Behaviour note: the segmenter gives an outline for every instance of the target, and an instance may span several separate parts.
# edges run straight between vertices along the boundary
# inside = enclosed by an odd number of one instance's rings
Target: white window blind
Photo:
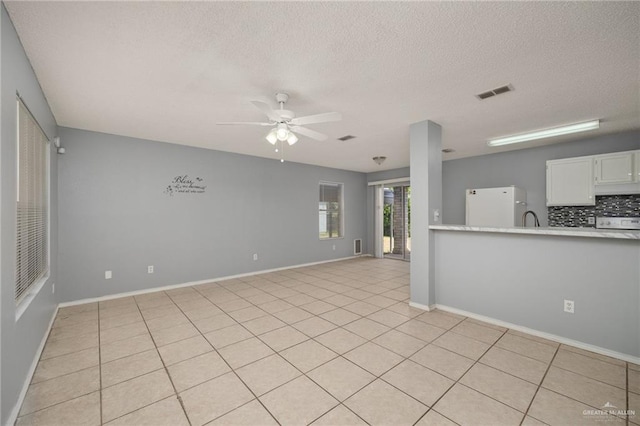
[[[338,183],[320,183],[319,192],[319,236],[321,239],[330,238],[337,238],[342,237],[342,213],[343,209],[342,192],[343,185]]]
[[[21,301],[28,293],[32,286],[47,275],[49,270],[48,241],[48,220],[49,216],[48,207],[49,196],[48,192],[48,140],[38,124],[24,104],[18,99],[18,165],[17,208],[16,287],[15,296],[17,302]]]

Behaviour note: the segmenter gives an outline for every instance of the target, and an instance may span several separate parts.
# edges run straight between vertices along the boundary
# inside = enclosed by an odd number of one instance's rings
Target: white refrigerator
[[[471,189],[466,189],[466,226],[473,226],[498,227],[511,227],[522,226],[522,216],[526,210],[526,191],[520,188],[513,186],[508,187]]]

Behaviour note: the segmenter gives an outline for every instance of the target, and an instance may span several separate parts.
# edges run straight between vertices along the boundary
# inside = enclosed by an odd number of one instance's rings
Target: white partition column
[[[435,123],[427,120],[410,125],[411,218],[411,250],[410,283],[410,305],[424,309],[428,309],[435,304],[435,238],[434,231],[429,231],[429,225],[441,224],[442,194],[442,157],[441,126]]]
[[[376,185],[374,188],[374,223],[375,227],[374,230],[374,257],[379,258],[384,258],[384,246],[383,227],[384,189],[383,185]]]

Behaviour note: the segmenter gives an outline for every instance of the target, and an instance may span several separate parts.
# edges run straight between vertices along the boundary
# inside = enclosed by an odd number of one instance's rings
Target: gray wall
[[[594,345],[640,358],[640,269],[638,265],[640,246],[637,240],[624,240],[596,238],[444,231],[436,231],[436,303]],[[575,314],[563,313],[563,299],[574,300]]]
[[[175,145],[60,127],[60,136],[67,153],[60,158],[59,195],[60,260],[61,302],[233,275],[267,269],[353,256],[353,239],[361,237],[366,244],[366,178],[365,174]],[[320,181],[344,182],[345,218],[345,238],[320,241],[318,235],[318,201]],[[200,194],[176,194],[170,196],[164,192],[175,176],[202,177],[207,192]],[[104,280],[104,270],[113,270],[112,280]],[[155,274],[147,274],[147,265],[155,265]],[[258,253],[258,261],[253,260],[253,253]]]
[[[0,369],[1,381],[1,421],[4,425],[17,402],[19,394],[28,376],[28,372],[54,312],[56,304],[51,288],[57,277],[57,192],[57,155],[51,149],[50,176],[51,191],[50,220],[50,251],[51,273],[49,279],[21,317],[16,321],[15,288],[16,182],[16,151],[17,145],[16,118],[16,91],[18,91],[49,138],[56,136],[56,123],[4,6],[1,4],[1,83],[0,94],[1,98],[0,171],[1,178],[0,195],[1,214],[0,221],[1,244],[0,253],[0,286],[1,344],[2,352]]]
[[[528,208],[535,211],[539,217],[542,226],[547,226],[546,187],[546,160],[592,155],[611,152],[640,149],[640,131],[617,134],[592,138],[571,142],[454,160],[444,161],[443,166],[443,224],[465,224],[465,190],[470,188],[498,187],[514,185],[526,189]]]

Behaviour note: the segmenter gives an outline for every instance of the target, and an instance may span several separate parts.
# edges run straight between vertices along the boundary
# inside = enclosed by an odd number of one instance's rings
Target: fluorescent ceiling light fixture
[[[569,134],[585,131],[597,129],[599,128],[599,120],[590,121],[558,127],[540,130],[527,133],[493,139],[491,139],[486,143],[490,146],[498,146],[546,138]]]

